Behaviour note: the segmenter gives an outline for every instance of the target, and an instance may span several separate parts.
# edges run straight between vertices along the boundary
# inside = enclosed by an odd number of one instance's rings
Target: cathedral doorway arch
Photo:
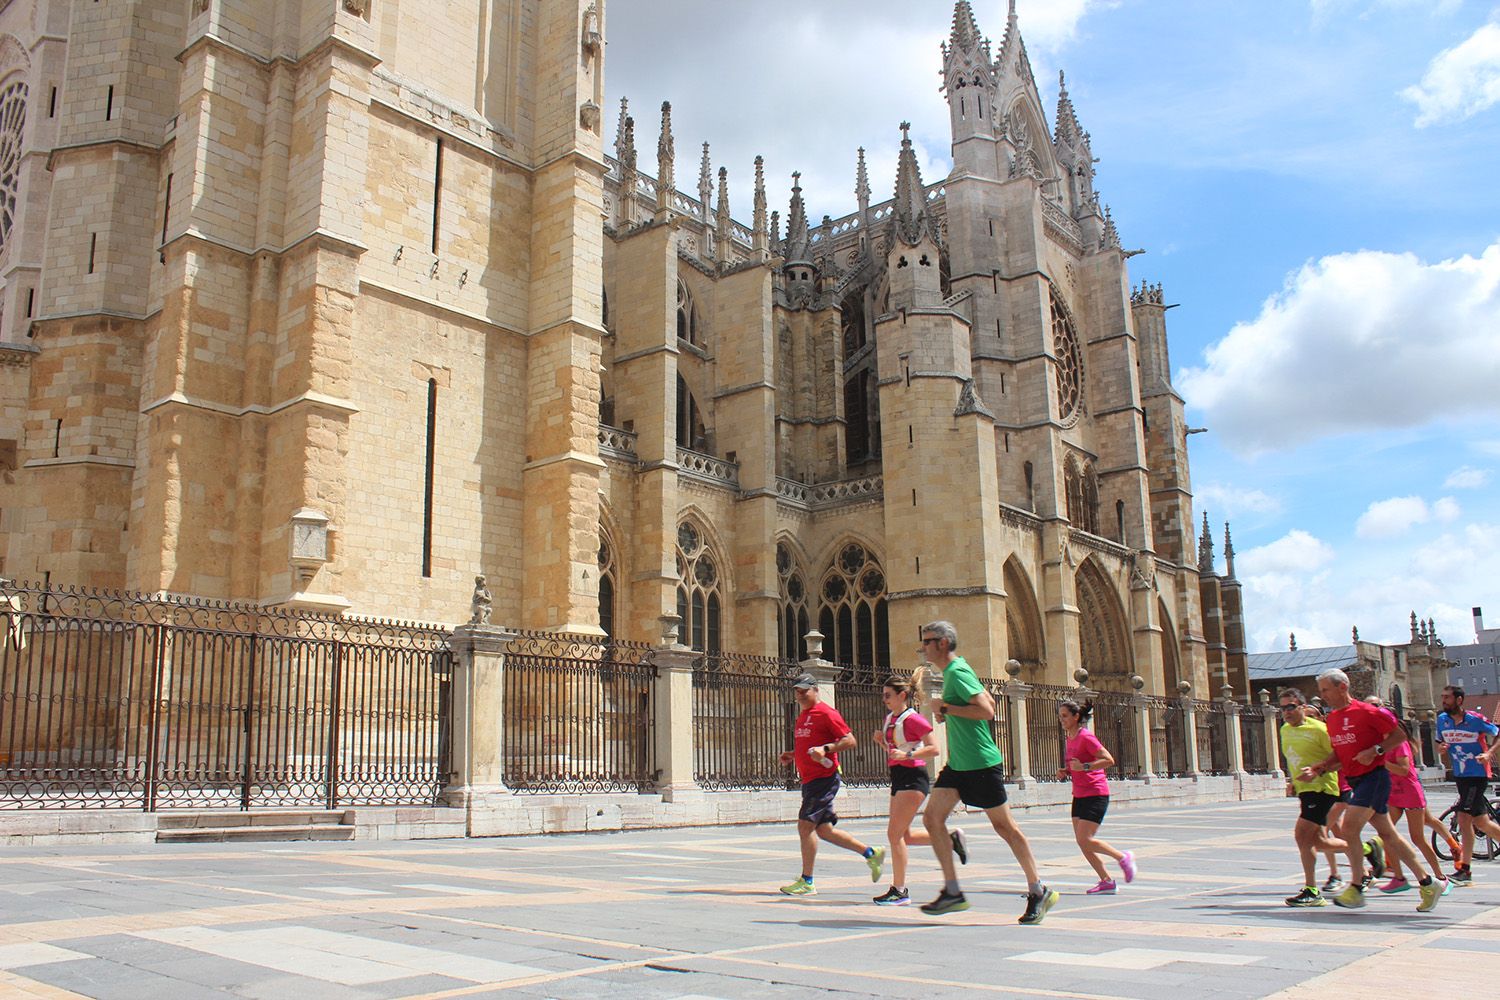
[[[1004,586],[1006,593],[1006,618],[1008,642],[1008,658],[1018,660],[1022,666],[1021,681],[1040,682],[1044,675],[1044,632],[1035,592],[1026,573],[1016,558],[1012,556],[1004,565]]]
[[[1079,622],[1081,665],[1089,671],[1089,685],[1099,690],[1129,691],[1128,681],[1133,665],[1124,608],[1112,585],[1091,556],[1081,564],[1075,578],[1080,614]]]

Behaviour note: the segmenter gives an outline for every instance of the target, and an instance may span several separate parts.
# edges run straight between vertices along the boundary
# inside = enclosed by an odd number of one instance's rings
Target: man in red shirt
[[[1374,825],[1385,853],[1420,875],[1420,913],[1434,909],[1444,888],[1423,868],[1419,854],[1395,827],[1387,812],[1391,781],[1382,756],[1406,740],[1406,735],[1390,712],[1350,697],[1348,676],[1343,670],[1333,669],[1318,675],[1319,695],[1331,709],[1325,720],[1333,754],[1324,760],[1303,769],[1299,776],[1305,782],[1334,769],[1340,772],[1351,788],[1351,799],[1342,816],[1339,836],[1345,841],[1352,872],[1362,871],[1363,858],[1360,834],[1367,823]],[[1364,907],[1363,888],[1355,881],[1332,899],[1336,905],[1348,908]]]
[[[838,819],[833,804],[840,787],[837,752],[853,749],[857,741],[844,719],[832,706],[822,703],[817,681],[811,674],[803,674],[794,681],[793,692],[800,710],[794,726],[794,749],[779,754],[782,765],[795,763],[802,785],[802,804],[799,812],[798,831],[801,846],[802,872],[798,880],[779,889],[785,895],[804,896],[815,894],[813,874],[819,838],[859,854],[865,859],[873,882],[878,882],[882,874],[885,849],[868,847],[849,834],[835,829]]]

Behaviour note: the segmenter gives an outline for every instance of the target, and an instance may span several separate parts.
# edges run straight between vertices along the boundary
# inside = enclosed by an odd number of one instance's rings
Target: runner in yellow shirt
[[[1340,793],[1337,774],[1333,772],[1322,774],[1310,781],[1299,780],[1296,776],[1301,770],[1329,757],[1332,750],[1325,723],[1307,716],[1303,693],[1295,688],[1287,688],[1279,693],[1279,705],[1283,722],[1280,728],[1280,745],[1288,766],[1289,784],[1300,801],[1300,813],[1294,828],[1294,837],[1302,862],[1305,884],[1301,891],[1285,900],[1288,906],[1299,907],[1327,906],[1328,902],[1316,883],[1317,852],[1322,851],[1328,859],[1332,873],[1330,884],[1338,879],[1337,852],[1346,849],[1345,841],[1332,836],[1326,828],[1330,809],[1339,801]]]

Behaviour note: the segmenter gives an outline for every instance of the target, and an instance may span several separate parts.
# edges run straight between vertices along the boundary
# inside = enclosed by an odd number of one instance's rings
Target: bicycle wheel
[[[1433,848],[1438,858],[1444,861],[1454,861],[1453,853],[1449,848],[1449,840],[1434,830],[1430,835]],[[1439,822],[1445,823],[1454,840],[1459,840],[1458,823],[1456,806],[1452,806],[1439,817]]]
[[[1481,834],[1476,830],[1475,854],[1479,854],[1482,847],[1485,852],[1484,856],[1486,860],[1493,860],[1500,855],[1500,846],[1493,837],[1487,834]],[[1500,815],[1492,805],[1489,811],[1489,817],[1492,823],[1500,823]]]

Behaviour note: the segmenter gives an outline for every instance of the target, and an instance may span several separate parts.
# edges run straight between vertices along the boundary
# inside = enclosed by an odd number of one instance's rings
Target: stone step
[[[157,829],[156,843],[286,842],[291,841],[352,841],[357,831],[351,826],[320,824],[268,825],[166,829]]]
[[[158,814],[157,830],[178,830],[216,828],[234,828],[264,826],[290,827],[295,826],[332,826],[345,825],[350,821],[344,810],[301,810],[268,810],[246,811],[223,810],[203,811],[163,811]]]

